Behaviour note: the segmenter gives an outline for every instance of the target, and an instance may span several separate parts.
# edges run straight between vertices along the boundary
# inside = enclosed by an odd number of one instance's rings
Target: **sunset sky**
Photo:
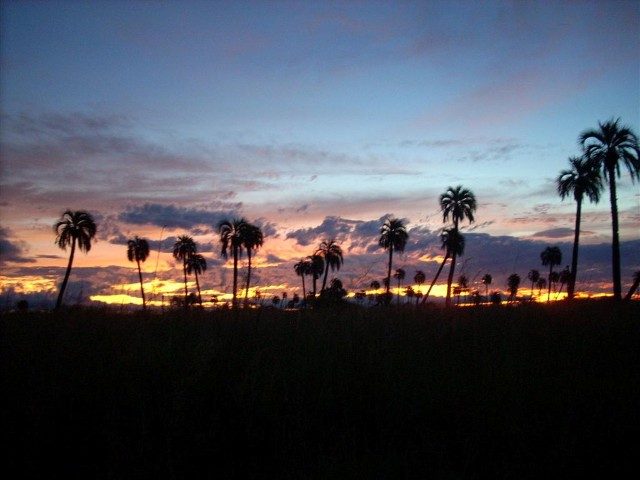
[[[180,286],[181,275],[169,253],[177,235],[192,234],[210,266],[201,281],[206,293],[230,292],[231,267],[222,260],[215,226],[221,219],[242,216],[261,225],[267,237],[257,256],[256,284],[268,295],[301,290],[292,264],[312,252],[321,240],[336,237],[345,249],[345,264],[337,275],[352,292],[383,278],[387,255],[377,247],[378,229],[387,214],[408,220],[409,248],[396,261],[412,277],[419,268],[432,280],[440,258],[438,235],[443,226],[437,196],[458,183],[474,191],[478,202],[475,224],[465,226],[467,250],[459,265],[475,286],[486,272],[494,275],[494,289],[505,289],[508,274],[518,272],[527,288],[526,274],[532,267],[544,271],[538,255],[548,244],[561,247],[564,265],[569,265],[576,203],[569,199],[562,202],[555,192],[555,177],[568,166],[568,157],[579,154],[577,135],[613,117],[640,133],[640,5],[638,1],[551,2],[198,2],[192,1],[2,2],[0,21],[0,154],[0,278],[7,303],[27,292],[51,295],[61,281],[68,255],[55,246],[52,225],[66,209],[90,211],[98,221],[99,235],[90,253],[77,255],[66,303],[80,297],[122,295],[139,296],[136,271],[125,255],[127,238],[137,235],[150,239],[153,253],[144,265],[146,281],[163,281],[167,293]],[[581,259],[577,288],[594,293],[609,290],[611,226],[607,190],[598,205],[584,203]],[[623,293],[629,288],[632,273],[640,268],[640,188],[624,170],[619,185]]]

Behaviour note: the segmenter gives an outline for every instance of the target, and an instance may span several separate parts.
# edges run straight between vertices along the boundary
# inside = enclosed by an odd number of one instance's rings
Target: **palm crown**
[[[592,203],[598,203],[603,185],[601,179],[598,168],[585,157],[571,157],[569,160],[571,168],[561,172],[556,181],[558,194],[564,199],[572,193],[576,201],[579,201],[586,195]]]
[[[460,185],[456,187],[449,187],[446,192],[440,196],[440,204],[443,215],[443,221],[447,222],[450,216],[456,228],[460,220],[467,218],[470,222],[474,222],[474,213],[477,207],[475,196],[470,190],[466,189]]]
[[[75,211],[68,210],[63,213],[61,218],[54,226],[54,230],[57,235],[55,242],[61,249],[66,250],[66,247],[72,245],[75,240],[79,249],[85,252],[89,252],[91,248],[91,242],[97,232],[97,227],[92,215],[84,211]]]
[[[323,241],[316,252],[316,255],[320,255],[323,259],[325,268],[322,289],[323,290],[325,289],[329,268],[332,270],[339,270],[343,262],[343,253],[341,248],[333,239],[327,241]]]
[[[136,236],[132,239],[128,240],[127,245],[127,259],[132,262],[134,261],[139,262],[144,262],[148,257],[150,253],[148,241],[145,239]]]

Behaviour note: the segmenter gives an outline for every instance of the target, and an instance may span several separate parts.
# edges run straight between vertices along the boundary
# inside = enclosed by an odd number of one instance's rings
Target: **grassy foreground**
[[[638,472],[640,444],[640,304],[590,303],[566,305],[447,310],[347,309],[321,312],[249,311],[235,318],[232,312],[179,312],[162,316],[123,315],[100,310],[3,315],[0,325],[2,466],[26,477],[61,478],[531,478],[605,474],[618,479],[629,466]]]

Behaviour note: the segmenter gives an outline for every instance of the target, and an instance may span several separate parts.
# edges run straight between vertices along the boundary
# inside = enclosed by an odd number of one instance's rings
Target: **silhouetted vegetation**
[[[573,478],[586,475],[620,479],[636,465],[640,415],[640,360],[639,303],[577,302],[560,304],[446,309],[363,309],[343,304],[339,309],[286,311],[275,309],[228,311],[177,310],[164,316],[148,314],[117,315],[105,309],[2,315],[0,322],[1,403],[4,472],[19,472],[21,478],[444,478]]]

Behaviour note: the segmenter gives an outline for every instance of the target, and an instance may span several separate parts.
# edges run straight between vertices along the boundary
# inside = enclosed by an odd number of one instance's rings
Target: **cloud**
[[[563,227],[559,227],[537,232],[531,235],[531,238],[563,238],[572,237],[574,234],[574,229]],[[593,232],[580,232],[587,235],[593,234]]]
[[[241,203],[231,204],[220,203],[216,205],[223,208],[215,210],[182,207],[171,204],[166,205],[147,203],[141,206],[130,206],[118,216],[119,220],[126,223],[141,225],[153,225],[162,227],[190,229],[195,227],[204,225],[208,227],[216,228],[218,223],[223,220],[240,216],[238,212],[242,205]]]
[[[26,256],[28,249],[26,243],[23,241],[13,238],[12,232],[7,228],[0,226],[0,265],[4,265],[7,263],[33,263],[35,260]]]

